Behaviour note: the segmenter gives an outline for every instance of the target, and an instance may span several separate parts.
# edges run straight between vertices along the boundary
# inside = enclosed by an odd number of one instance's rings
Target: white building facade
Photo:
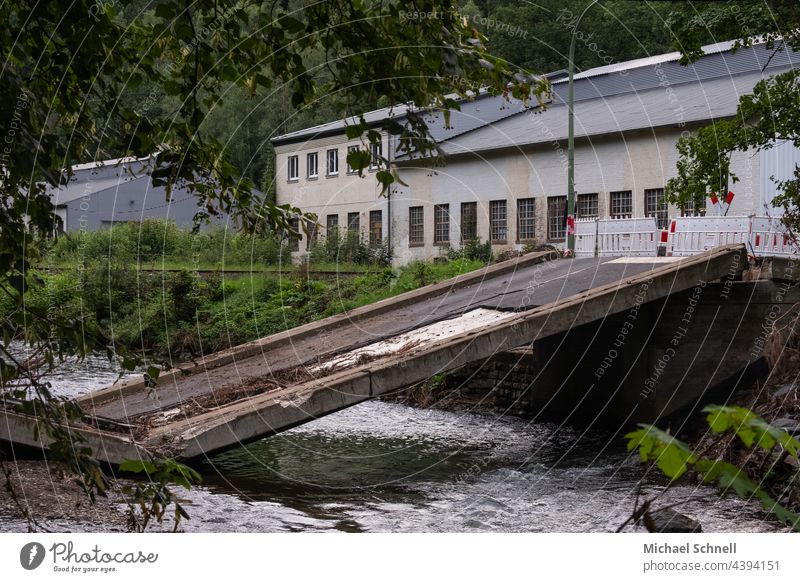
[[[301,150],[295,143],[277,147],[279,173],[282,167],[287,181],[278,180],[278,200],[317,214],[324,233],[329,217],[337,214],[340,226],[346,215],[359,213],[361,230],[371,223],[370,213],[380,212],[381,235],[388,238],[395,265],[432,258],[461,247],[468,240],[490,241],[494,251],[522,248],[526,245],[564,244],[567,183],[567,134],[566,79],[555,79],[553,103],[544,111],[519,108],[514,114],[492,118],[440,141],[447,156],[446,166],[433,168],[419,161],[392,160],[406,186],[394,185],[388,197],[382,197],[375,176],[364,179],[345,174],[344,179],[326,179],[321,164],[318,177],[308,175],[312,149],[322,160],[332,147],[342,153],[359,145],[340,136],[306,140]],[[714,206],[707,200],[705,209],[669,207],[664,201],[664,185],[676,175],[677,139],[714,120],[733,117],[740,96],[750,92],[757,81],[794,67],[799,56],[789,50],[770,58],[772,52],[760,47],[731,51],[731,42],[706,47],[706,55],[690,67],[681,66],[675,53],[590,70],[575,76],[575,174],[577,218],[655,216],[660,227],[666,227],[671,217],[697,212],[740,215],[776,213],[769,203],[776,191],[772,178],[789,177],[800,157],[791,143],[759,153],[735,153],[731,159],[732,171],[740,181],[728,185],[734,196],[731,203]],[[386,140],[381,146],[390,153],[393,145]],[[299,164],[293,184],[291,164]]]

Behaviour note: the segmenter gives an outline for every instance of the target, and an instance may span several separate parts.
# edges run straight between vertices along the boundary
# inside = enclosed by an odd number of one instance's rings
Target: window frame
[[[368,226],[368,237],[369,235],[368,243],[371,248],[376,248],[383,242],[383,231],[382,210],[370,210],[368,218],[369,223]],[[377,224],[377,229],[375,228]]]
[[[346,158],[346,174],[353,175],[359,173],[355,169],[351,167],[349,163]],[[349,155],[350,152],[355,151],[359,149],[359,145],[347,145],[347,151],[346,155]]]
[[[448,203],[434,205],[434,231],[433,244],[439,246],[450,246],[450,216],[449,203]]]
[[[333,228],[336,228],[338,232],[339,224],[339,213],[335,214],[330,214],[326,215],[326,237],[328,236]]]
[[[576,199],[576,214],[575,212],[576,219],[586,219],[599,218],[599,193],[593,192],[595,193],[587,193],[577,194]],[[582,203],[587,201],[589,201],[588,206],[593,206],[594,213],[589,214],[585,214],[581,212]]]
[[[536,198],[532,197],[522,198],[517,199],[517,226],[516,239],[518,243],[533,241],[536,239]],[[526,233],[529,226],[531,236],[523,236],[523,221],[526,221]],[[523,213],[523,205],[530,204],[530,208]]]
[[[356,232],[360,234],[361,227],[360,220],[360,212],[348,212],[347,215],[347,232]],[[355,218],[355,220],[352,219]]]
[[[631,190],[622,190],[620,191],[612,191],[609,195],[609,216],[613,219],[624,219],[633,217],[633,196]],[[627,203],[624,207],[628,208],[628,212],[615,212],[615,202],[617,202],[617,206],[616,210],[620,210],[623,206],[622,205],[619,200],[615,200],[615,196],[617,198],[625,197]]]
[[[339,165],[338,148],[333,148],[326,150],[326,177],[334,177],[339,175]],[[332,159],[334,161],[335,168],[333,171],[331,168],[331,163]],[[331,156],[333,153],[333,159]]]
[[[377,170],[382,167],[382,160],[380,159],[382,156],[382,142],[375,143],[370,143],[370,155],[371,157],[369,167],[370,170]]]
[[[489,219],[490,223],[489,234],[489,239],[492,245],[497,245],[508,244],[508,206],[506,198],[498,200],[491,200],[489,203]],[[500,217],[500,211],[502,208],[502,217]]]
[[[307,155],[307,179],[317,179],[319,176],[319,159],[318,152],[308,152]],[[314,161],[313,166],[316,173],[311,173],[312,164],[311,162],[312,158]]]
[[[409,209],[409,220],[408,225],[409,247],[421,247],[425,245],[424,230],[424,206],[411,206]]]
[[[478,240],[478,225],[477,216],[478,218],[477,202],[473,201],[474,202],[462,202],[460,209],[460,240],[461,244],[474,240]],[[469,217],[470,222],[469,226],[472,232],[467,234],[474,235],[469,238],[465,236],[466,228],[465,217]],[[469,213],[465,211],[469,209]]]
[[[291,252],[299,252],[299,247],[302,236],[301,234],[294,234],[294,232],[300,233],[299,218],[295,217],[296,218],[290,218],[288,222],[290,229],[287,233],[287,240],[288,250]]]
[[[551,196],[547,197],[547,240],[554,242],[564,242],[566,239],[566,222],[565,224],[567,196],[561,195],[557,196]],[[553,215],[553,205],[556,200],[561,201],[562,207],[556,211],[557,215]],[[556,234],[561,233],[561,236],[554,236],[554,229]],[[556,224],[556,220],[561,221]],[[555,224],[558,228],[553,228]]]
[[[656,228],[661,229],[669,227],[669,206],[665,197],[664,188],[652,188],[644,190],[644,213],[645,217],[656,217]],[[660,198],[662,203],[661,208],[651,208],[651,202],[654,193],[656,199]],[[661,220],[663,216],[663,221]]]
[[[295,155],[288,156],[287,167],[287,182],[295,182],[299,181],[299,155],[295,154]],[[293,176],[292,169],[294,169],[294,174]]]

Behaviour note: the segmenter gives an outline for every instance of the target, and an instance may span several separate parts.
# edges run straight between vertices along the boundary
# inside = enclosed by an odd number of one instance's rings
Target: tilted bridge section
[[[664,378],[656,391],[641,390],[660,350],[667,350],[673,330],[680,327],[680,313],[702,282],[704,296],[694,307],[713,319],[695,317],[694,339],[684,345],[751,342],[780,289],[775,281],[740,282],[749,262],[744,245],[728,245],[689,257],[611,257],[559,260],[554,252],[533,253],[221,352],[161,374],[156,388],[148,388],[142,379],[130,379],[80,397],[77,401],[86,414],[84,422],[72,428],[85,436],[97,459],[114,464],[155,453],[191,460],[272,435],[364,401],[521,347],[562,346],[550,356],[551,370],[560,371],[550,385],[536,388],[542,401],[577,402],[576,398],[606,410],[622,422],[655,418],[696,400],[706,388],[740,372],[754,360],[745,349],[721,355],[725,369],[701,364],[691,378]],[[0,439],[30,446],[47,446],[34,435],[35,419],[5,408],[0,426]],[[619,347],[613,369],[604,374],[605,385],[594,378],[613,345],[613,338],[634,308],[638,323],[625,349]],[[714,325],[726,327],[720,332],[709,333]],[[786,304],[793,298],[783,295],[779,301]]]

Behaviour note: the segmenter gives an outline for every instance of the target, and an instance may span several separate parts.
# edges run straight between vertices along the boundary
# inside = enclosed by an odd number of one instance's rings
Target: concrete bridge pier
[[[647,301],[644,288],[641,303],[636,303],[628,310],[591,323],[576,326],[563,333],[532,341],[530,346],[504,352],[455,373],[449,383],[471,393],[491,391],[498,411],[534,419],[615,427],[638,422],[654,422],[692,408],[700,409],[704,401],[725,402],[731,393],[752,377],[765,374],[763,349],[771,324],[798,302],[798,292],[790,281],[770,280],[747,282],[729,280],[716,283],[699,282],[695,287],[654,301]]]

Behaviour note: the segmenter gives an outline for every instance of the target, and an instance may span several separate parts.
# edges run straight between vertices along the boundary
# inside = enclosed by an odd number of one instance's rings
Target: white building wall
[[[363,176],[348,172],[346,159],[348,147],[353,146],[364,148],[369,146],[357,140],[349,140],[343,135],[294,144],[276,146],[276,200],[279,205],[289,204],[305,212],[317,214],[320,236],[324,236],[328,215],[337,214],[339,228],[346,229],[348,213],[359,212],[361,237],[368,241],[369,211],[378,210],[382,212],[382,226],[383,238],[388,237],[388,212],[386,196],[381,196],[381,188],[375,176],[376,170],[364,170]],[[327,152],[330,148],[338,150],[338,175],[327,175]],[[308,178],[307,153],[318,153],[318,178]],[[293,155],[298,155],[299,170],[297,181],[288,180],[288,160]],[[307,252],[308,241],[304,232],[297,252],[292,254],[297,258]],[[382,146],[384,157],[389,152],[387,139],[384,135]]]
[[[408,187],[398,187],[393,197],[393,245],[396,265],[405,264],[413,260],[430,259],[445,253],[446,249],[433,244],[434,228],[434,204],[450,204],[450,247],[460,248],[461,202],[478,201],[478,236],[483,242],[489,239],[489,209],[491,200],[507,199],[507,226],[509,235],[506,243],[493,245],[493,250],[520,249],[523,241],[517,241],[517,199],[536,198],[536,243],[564,244],[547,238],[547,197],[567,195],[567,163],[566,144],[547,144],[524,150],[510,148],[489,154],[452,157],[445,167],[432,169],[402,166],[399,174]],[[575,148],[575,172],[576,194],[598,193],[599,217],[608,217],[610,213],[610,192],[631,190],[634,217],[645,216],[645,190],[663,188],[667,181],[676,175],[677,143],[681,129],[668,130],[644,130],[626,133],[624,137],[612,136],[577,140]],[[730,186],[736,195],[727,214],[732,215],[754,213],[759,199],[758,158],[747,152],[732,156],[732,169],[741,181]],[[408,218],[410,206],[423,206],[425,221],[423,246],[409,246]],[[678,207],[669,206],[668,217],[680,215]]]
[[[288,204],[318,215],[320,237],[324,236],[328,215],[337,214],[340,228],[346,228],[349,213],[358,212],[362,238],[368,240],[370,210],[381,210],[383,238],[391,235],[395,266],[415,260],[429,260],[461,247],[461,203],[477,201],[477,232],[481,242],[490,239],[490,200],[507,200],[507,237],[505,242],[492,245],[494,252],[520,248],[528,242],[562,245],[563,241],[548,239],[548,196],[567,196],[567,155],[565,142],[544,143],[524,150],[516,148],[451,157],[444,167],[400,165],[400,177],[407,185],[393,185],[390,198],[382,195],[373,171],[365,171],[363,177],[346,172],[346,147],[362,143],[340,136],[276,147],[277,204]],[[663,187],[676,173],[677,151],[675,146],[684,128],[636,130],[619,135],[577,139],[575,150],[576,194],[598,193],[599,217],[610,216],[610,192],[631,190],[634,217],[645,216],[645,190]],[[740,180],[729,187],[736,195],[727,215],[763,213],[762,190],[769,177],[760,174],[759,169],[765,158],[770,168],[797,153],[773,150],[772,154],[735,153],[732,157],[732,170]],[[521,198],[536,198],[536,241],[517,240],[517,200]],[[449,245],[434,244],[434,204],[448,204],[450,216]],[[409,244],[409,208],[422,205],[424,216],[424,244],[417,246]],[[327,176],[327,149],[338,149],[339,171],[337,176]],[[307,156],[309,152],[318,152],[319,176],[314,179],[307,177]],[[296,181],[288,181],[288,157],[298,155],[299,175]],[[295,259],[307,252],[308,244],[304,233]],[[677,207],[669,207],[669,217],[680,215]],[[388,141],[384,137],[383,148],[384,156],[389,150]],[[709,201],[708,212],[713,212]]]

